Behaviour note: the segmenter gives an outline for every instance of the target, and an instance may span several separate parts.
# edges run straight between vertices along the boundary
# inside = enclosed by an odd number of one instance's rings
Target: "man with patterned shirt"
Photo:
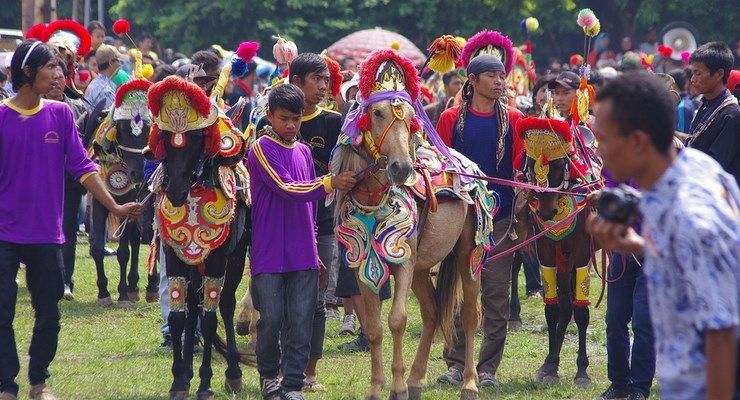
[[[633,179],[643,192],[640,208],[643,220],[642,237],[630,227],[595,216],[589,219],[588,228],[605,250],[616,250],[643,256],[658,362],[658,373],[663,399],[727,399],[739,396],[735,391],[739,315],[738,310],[740,279],[738,260],[740,256],[740,192],[733,176],[727,173],[709,156],[688,147],[678,153],[672,145],[675,116],[671,95],[659,79],[646,73],[638,72],[623,75],[606,86],[596,97],[595,129],[603,162],[617,181]]]

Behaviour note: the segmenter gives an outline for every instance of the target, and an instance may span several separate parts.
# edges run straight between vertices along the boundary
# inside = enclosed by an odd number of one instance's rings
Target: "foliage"
[[[631,35],[635,44],[639,44],[643,32],[653,25],[659,29],[674,21],[688,21],[698,29],[700,41],[721,40],[729,43],[740,37],[740,25],[734,21],[740,16],[735,0],[710,0],[699,5],[693,0],[664,1],[660,0],[468,0],[463,2],[458,0],[209,0],[106,0],[110,7],[106,25],[120,17],[128,18],[132,22],[134,37],[146,32],[153,33],[163,46],[188,54],[216,43],[232,50],[242,40],[256,40],[262,42],[261,57],[271,59],[272,35],[280,34],[295,41],[300,51],[320,52],[337,40],[354,31],[377,26],[400,32],[423,50],[438,35],[451,34],[467,37],[484,28],[499,30],[512,37],[515,43],[522,43],[525,37],[518,23],[525,17],[536,16],[542,28],[533,37],[533,55],[540,66],[548,57],[555,56],[564,60],[571,54],[582,51],[583,36],[575,22],[575,16],[579,8],[591,7],[602,22],[602,31],[612,34],[612,47],[617,47],[622,36]],[[0,28],[17,28],[20,24],[20,0],[9,5],[9,12],[0,14]],[[72,0],[57,0],[59,18],[70,17]]]

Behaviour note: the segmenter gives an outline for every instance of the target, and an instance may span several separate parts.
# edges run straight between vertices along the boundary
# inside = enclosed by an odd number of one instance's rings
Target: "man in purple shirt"
[[[317,232],[316,220],[317,202],[334,189],[348,191],[356,185],[351,171],[335,176],[327,175],[316,178],[310,147],[297,141],[305,101],[303,93],[296,85],[283,84],[273,88],[268,97],[268,118],[272,126],[265,126],[262,136],[252,144],[248,158],[248,168],[251,174],[252,218],[253,239],[250,251],[253,302],[260,315],[257,327],[257,340],[256,351],[261,391],[264,399],[303,400],[301,390],[304,384],[304,372],[308,363],[313,320],[318,292],[320,263],[315,239]],[[281,360],[280,332],[285,329],[287,340],[283,345],[284,353]],[[278,374],[282,368],[282,383],[278,379]]]
[[[29,353],[30,399],[55,400],[44,383],[49,376],[48,367],[55,356],[60,328],[60,315],[58,303],[62,296],[64,275],[61,249],[65,239],[62,229],[64,182],[65,171],[78,181],[98,200],[119,217],[134,217],[140,213],[141,206],[135,202],[119,206],[108,193],[97,173],[95,165],[87,156],[80,139],[71,110],[66,104],[41,98],[60,82],[57,56],[53,49],[37,41],[25,41],[15,52],[11,61],[12,83],[17,95],[0,103],[0,400],[16,400],[19,388],[15,381],[20,369],[13,328],[13,322],[18,288],[16,278],[21,260],[26,264],[26,280],[35,312],[35,322]]]

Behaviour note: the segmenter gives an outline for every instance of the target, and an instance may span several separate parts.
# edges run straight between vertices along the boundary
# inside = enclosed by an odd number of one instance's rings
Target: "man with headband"
[[[0,179],[0,280],[0,400],[16,400],[19,388],[15,380],[20,370],[20,366],[13,327],[18,289],[16,278],[21,259],[26,265],[26,282],[35,314],[35,321],[29,349],[28,374],[30,382],[30,400],[56,400],[44,383],[51,376],[48,368],[56,353],[60,328],[60,313],[58,303],[64,291],[64,281],[61,249],[65,239],[62,228],[64,187],[64,171],[70,174],[92,195],[114,214],[120,218],[135,217],[141,213],[141,205],[137,203],[118,205],[105,188],[95,165],[89,158],[82,144],[71,110],[67,104],[41,98],[51,90],[61,90],[62,74],[56,52],[49,46],[37,41],[25,41],[16,49],[11,62],[12,82],[16,95],[0,103]]]
[[[513,128],[522,115],[518,110],[505,106],[507,68],[499,58],[491,54],[483,53],[472,58],[467,66],[468,79],[462,90],[462,103],[443,112],[437,124],[437,131],[444,142],[476,163],[487,176],[511,180],[514,176],[515,167],[521,162],[522,145],[514,137]],[[495,374],[502,358],[507,331],[512,263],[513,254],[484,265],[481,275],[484,337],[481,346],[477,368],[481,387],[495,386],[499,384]],[[493,237],[496,244],[496,252],[503,252],[512,246],[512,241],[506,234],[512,215],[514,193],[511,187],[489,183],[488,188],[497,193],[499,200],[499,210],[494,219]],[[465,340],[457,340],[452,348],[445,348],[444,355],[449,370],[438,378],[439,382],[457,385],[461,382],[464,363]],[[456,328],[459,337],[463,337],[461,327],[458,321]]]

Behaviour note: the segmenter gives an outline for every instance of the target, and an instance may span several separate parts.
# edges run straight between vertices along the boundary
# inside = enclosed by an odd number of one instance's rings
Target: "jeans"
[[[18,389],[15,379],[20,371],[20,367],[13,327],[18,289],[16,278],[21,260],[26,264],[26,280],[35,314],[35,319],[29,352],[29,361],[28,374],[31,385],[43,383],[50,375],[48,368],[56,353],[60,328],[60,314],[58,303],[62,297],[64,288],[61,244],[39,244],[25,245],[0,241],[0,392],[7,392],[17,395]]]
[[[300,391],[303,387],[305,376],[304,372],[308,364],[318,288],[318,270],[305,270],[285,273],[265,273],[252,277],[251,292],[255,309],[261,313],[257,325],[257,342],[256,346],[257,368],[261,377],[276,378],[281,368],[281,357],[280,338],[282,329],[286,329],[287,339],[282,356],[282,365],[283,379],[281,385],[285,391]]]
[[[63,232],[66,240],[62,248],[64,265],[64,283],[72,289],[74,288],[72,276],[74,272],[77,238],[77,232],[79,228],[79,223],[78,216],[83,192],[80,189],[78,184],[74,183],[71,185],[66,185],[64,192],[63,225]]]
[[[325,303],[338,304],[339,300],[335,295],[337,283],[339,265],[338,254],[338,243],[335,235],[331,234],[332,235],[323,235],[317,236],[317,246],[320,258],[327,270],[326,273],[326,289],[321,295],[322,299]]]
[[[608,279],[617,281],[608,282],[606,321],[608,364],[607,362],[608,377],[614,387],[623,390],[637,390],[646,396],[649,394],[656,367],[656,358],[653,332],[648,304],[648,294],[644,272],[633,256],[614,253]],[[633,344],[630,350],[628,325],[631,320],[634,337]]]
[[[170,335],[168,322],[169,310],[169,295],[168,282],[166,270],[166,262],[165,257],[164,246],[160,241],[159,250],[159,294],[160,312],[164,321],[160,330],[163,336]]]

